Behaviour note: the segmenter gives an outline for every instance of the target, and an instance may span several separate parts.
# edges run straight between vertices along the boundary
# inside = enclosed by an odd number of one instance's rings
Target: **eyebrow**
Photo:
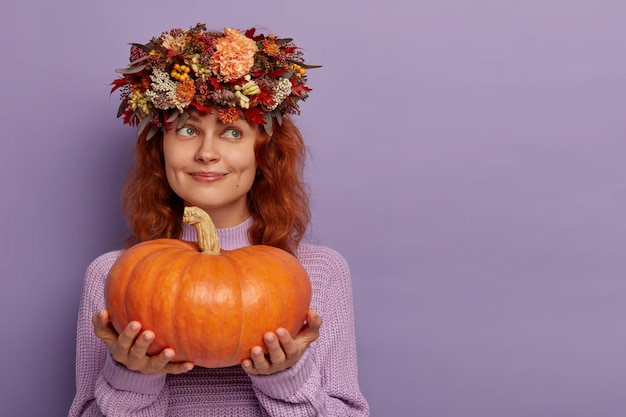
[[[189,120],[195,121],[196,122],[200,122],[200,117],[194,112],[189,115]]]

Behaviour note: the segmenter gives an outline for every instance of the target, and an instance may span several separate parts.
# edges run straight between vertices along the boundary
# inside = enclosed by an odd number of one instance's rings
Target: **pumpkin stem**
[[[203,210],[194,206],[184,208],[183,221],[187,224],[192,225],[196,230],[197,238],[201,253],[206,254],[211,254],[216,255],[220,253],[219,239],[216,228],[209,215]]]

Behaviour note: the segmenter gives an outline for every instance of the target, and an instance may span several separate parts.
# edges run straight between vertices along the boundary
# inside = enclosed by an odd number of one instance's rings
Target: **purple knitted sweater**
[[[225,416],[236,417],[259,416],[284,416],[288,417],[311,416],[369,416],[368,404],[359,390],[350,273],[345,259],[338,252],[326,247],[301,243],[296,255],[309,274],[312,286],[312,306],[323,319],[319,338],[311,344],[297,364],[287,370],[266,376],[252,376],[244,372],[240,366],[212,369],[199,367],[180,375],[147,375],[129,370],[112,359],[105,346],[93,333],[92,315],[104,307],[104,285],[108,271],[119,255],[120,251],[106,253],[94,260],[86,271],[83,292],[78,315],[76,358],[76,394],[68,416],[144,416],[149,417],[172,416]],[[221,248],[234,249],[251,244],[246,233],[252,222],[251,218],[238,226],[218,231]],[[182,240],[196,241],[195,228],[185,225]]]

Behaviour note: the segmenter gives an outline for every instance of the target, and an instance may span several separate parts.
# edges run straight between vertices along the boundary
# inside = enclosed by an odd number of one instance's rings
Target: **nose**
[[[215,145],[216,145],[215,141],[208,136],[204,136],[200,142],[197,150],[195,156],[196,161],[203,162],[213,162],[219,160],[219,154],[218,150]]]

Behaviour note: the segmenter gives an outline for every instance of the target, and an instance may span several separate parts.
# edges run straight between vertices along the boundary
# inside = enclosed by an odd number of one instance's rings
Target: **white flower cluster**
[[[268,110],[271,111],[277,108],[281,104],[283,100],[291,94],[291,90],[292,84],[289,79],[280,77],[273,94],[274,105],[269,107]]]
[[[179,112],[183,109],[176,104],[179,104],[176,95],[176,82],[170,78],[169,74],[158,68],[155,68],[150,76],[151,81],[152,79],[151,89],[145,91],[145,95],[151,99],[155,107],[162,110],[167,110],[173,106],[173,105],[179,107]]]

